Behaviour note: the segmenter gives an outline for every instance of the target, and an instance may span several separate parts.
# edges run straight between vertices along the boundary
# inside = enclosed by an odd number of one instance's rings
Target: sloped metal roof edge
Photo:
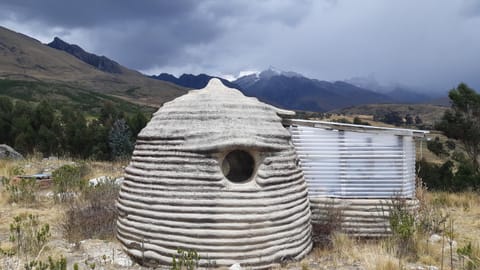
[[[339,130],[346,131],[351,131],[368,133],[385,134],[389,134],[403,136],[410,136],[420,138],[424,138],[426,134],[430,133],[429,131],[423,130],[406,129],[398,128],[379,127],[363,125],[351,124],[332,122],[310,120],[298,119],[283,119],[282,123],[285,125],[296,125],[322,128]]]

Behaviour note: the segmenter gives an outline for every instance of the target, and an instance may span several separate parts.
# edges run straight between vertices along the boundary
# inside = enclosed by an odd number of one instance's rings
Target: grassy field
[[[441,269],[443,264],[443,269],[480,269],[480,197],[478,193],[471,192],[459,193],[431,192],[419,187],[417,194],[421,206],[416,214],[417,221],[406,243],[399,242],[398,236],[378,239],[353,238],[336,231],[327,237],[328,243],[316,244],[311,253],[299,262],[284,262],[278,269],[396,269],[436,269]],[[49,224],[51,235],[40,252],[33,254],[0,255],[0,269],[24,269],[23,264],[34,259],[46,261],[49,255],[55,260],[65,256],[69,269],[73,269],[73,264],[77,263],[80,269],[141,269],[138,265],[120,265],[110,254],[121,254],[121,249],[114,236],[114,229],[109,227],[109,233],[101,237],[102,241],[94,239],[85,240],[79,236],[71,240],[71,235],[67,235],[66,226],[73,221],[67,220],[72,203],[56,203],[52,196],[52,188],[36,190],[34,203],[12,203],[9,199],[9,193],[1,185],[0,208],[0,248],[4,251],[15,250],[15,242],[10,241],[11,225],[15,217],[30,214],[38,215],[39,224]],[[20,167],[26,175],[56,169],[63,165],[81,165],[86,168],[83,178],[88,179],[100,176],[109,176],[113,178],[121,176],[126,162],[109,163],[105,162],[77,161],[65,159],[42,159],[33,157],[24,161],[0,161],[0,176],[11,178]],[[92,226],[80,219],[73,222],[84,226]],[[88,253],[95,249],[98,253]],[[108,202],[113,206],[113,199]],[[92,268],[92,263],[97,264]]]

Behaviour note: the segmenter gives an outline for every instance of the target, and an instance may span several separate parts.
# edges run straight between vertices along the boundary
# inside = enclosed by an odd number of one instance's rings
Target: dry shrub
[[[77,243],[81,240],[90,238],[107,239],[114,239],[117,214],[115,206],[115,202],[117,198],[119,190],[119,186],[112,180],[107,180],[95,186],[89,186],[83,191],[82,196],[69,205],[65,213],[65,217],[62,225],[65,237],[71,242]]]
[[[401,269],[401,264],[405,264],[395,256],[396,252],[395,250],[389,251],[386,247],[388,239],[371,239],[353,238],[345,234],[336,232],[332,234],[332,248],[330,254],[334,254],[333,260],[340,264],[361,265],[366,269],[394,270]]]
[[[343,216],[343,209],[340,207],[335,207],[333,202],[330,204],[325,205],[324,210],[321,215],[321,217],[312,222],[312,239],[316,245],[323,247],[328,247],[332,245],[332,238],[336,232],[340,232],[342,228]]]
[[[373,269],[378,270],[399,270],[401,269],[397,259],[392,258],[390,257],[380,257],[382,258],[377,258],[377,260],[374,266],[375,268]]]
[[[357,248],[359,244],[355,239],[351,237],[346,234],[338,232],[335,232],[331,234],[331,239],[332,251],[341,257],[347,257],[351,256],[353,251],[358,251]]]
[[[447,192],[437,192],[433,193],[432,204],[436,205],[440,207],[450,207],[461,208],[467,211],[480,203],[479,194],[476,192],[466,191],[468,192],[459,192],[455,193]]]

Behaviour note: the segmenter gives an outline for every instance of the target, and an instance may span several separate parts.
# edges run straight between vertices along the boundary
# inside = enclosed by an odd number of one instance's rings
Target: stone
[[[228,267],[237,263],[248,269],[267,268],[277,264],[283,258],[287,257],[299,260],[311,250],[311,221],[307,188],[289,132],[282,126],[281,115],[292,115],[292,112],[279,109],[245,96],[238,90],[226,87],[217,79],[212,79],[204,89],[190,91],[189,93],[163,105],[139,134],[129,166],[125,170],[125,177],[120,189],[117,205],[118,212],[117,237],[127,253],[137,262],[149,266],[171,265],[173,256],[179,257],[176,249],[180,248],[186,252],[192,250],[198,252],[200,268],[212,262],[221,267]]]
[[[0,144],[0,159],[12,159],[17,160],[24,159],[24,158],[21,154],[16,151],[11,147],[5,144]]]
[[[88,180],[89,186],[93,186],[94,187],[100,184],[108,183],[112,183],[119,186],[121,185],[124,179],[124,177],[112,178],[114,177],[104,176],[98,176],[100,177],[93,178]]]
[[[240,264],[236,263],[232,265],[229,267],[229,270],[242,270],[242,268]]]
[[[441,236],[437,234],[432,234],[429,239],[430,242],[434,243],[442,241],[442,236]]]

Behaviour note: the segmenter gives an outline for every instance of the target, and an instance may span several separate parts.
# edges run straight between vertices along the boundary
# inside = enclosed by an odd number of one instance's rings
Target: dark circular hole
[[[240,150],[235,150],[227,154],[222,163],[222,171],[226,178],[231,181],[236,183],[243,182],[249,179],[252,175],[254,171],[255,163],[254,159],[248,152]]]

